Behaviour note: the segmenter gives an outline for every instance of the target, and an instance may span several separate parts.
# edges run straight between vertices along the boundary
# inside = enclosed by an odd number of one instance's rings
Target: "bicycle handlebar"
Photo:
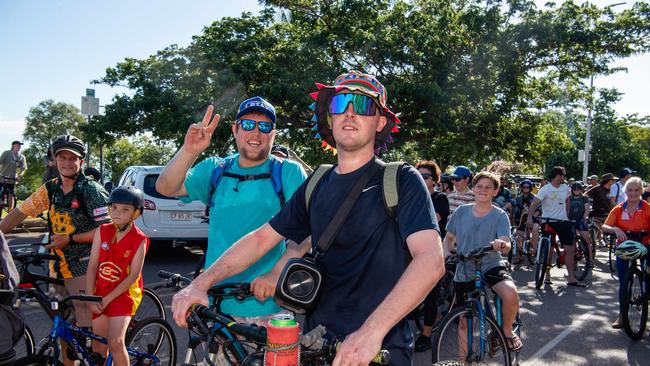
[[[267,339],[267,332],[266,328],[255,325],[242,324],[234,322],[230,319],[213,311],[202,305],[195,304],[190,309],[190,319],[192,326],[196,326],[206,334],[207,327],[202,323],[201,319],[207,319],[226,327],[237,335],[242,337],[257,344],[266,345]],[[342,341],[336,338],[330,338],[325,336],[325,327],[319,326],[301,337],[301,346],[307,350],[313,352],[316,358],[320,355],[333,358],[342,345]],[[388,365],[390,362],[390,351],[381,349],[371,362],[382,365]],[[302,355],[307,358],[307,353]]]
[[[458,254],[459,259],[463,261],[466,261],[472,259],[479,258],[490,252],[494,250],[492,246],[490,245],[491,246],[487,246],[480,248],[475,249],[471,251],[467,254]]]
[[[20,252],[12,251],[11,254],[14,260],[18,261],[23,263],[38,264],[42,261],[51,260],[57,261],[60,260],[60,256],[49,254],[44,253],[40,253],[36,251],[24,252]]]

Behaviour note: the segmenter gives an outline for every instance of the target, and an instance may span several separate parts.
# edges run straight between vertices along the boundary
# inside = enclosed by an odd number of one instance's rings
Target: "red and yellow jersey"
[[[140,245],[144,242],[145,248],[145,254],[149,244],[149,239],[135,224],[127,234],[118,241],[115,241],[117,228],[112,224],[104,224],[100,226],[100,238],[101,242],[100,246],[98,262],[98,267],[96,275],[95,295],[100,296],[106,296],[122,282],[130,273],[131,267],[131,263]],[[143,280],[140,273],[137,280],[123,293],[118,296],[109,306],[119,304],[119,309],[111,309],[110,313],[104,312],[107,315],[115,316],[122,315],[133,315],[141,301],[142,297]]]

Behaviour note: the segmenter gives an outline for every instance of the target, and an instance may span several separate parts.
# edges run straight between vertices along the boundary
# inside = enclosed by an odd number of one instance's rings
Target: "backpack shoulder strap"
[[[309,206],[312,194],[314,190],[322,178],[333,166],[332,164],[320,164],[314,172],[309,178],[306,186],[305,193],[305,201],[308,212],[309,210]]]
[[[208,207],[213,207],[212,197],[215,191],[223,176],[223,173],[232,166],[235,157],[236,156],[232,155],[222,159],[212,172],[210,179],[210,186],[208,198],[208,203],[209,201]]]
[[[270,165],[271,181],[274,191],[279,199],[280,201],[280,206],[283,207],[286,201],[286,199],[283,188],[282,175],[282,171],[284,160],[279,159],[271,154],[270,161]]]
[[[399,173],[404,165],[404,162],[390,162],[385,164],[383,175],[382,183],[383,197],[385,206],[389,216],[394,219],[397,217],[397,211],[399,200]]]

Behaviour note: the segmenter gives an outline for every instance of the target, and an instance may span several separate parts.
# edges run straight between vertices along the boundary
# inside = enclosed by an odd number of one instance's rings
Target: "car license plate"
[[[171,212],[170,215],[170,220],[173,221],[191,221],[192,216],[190,212]]]

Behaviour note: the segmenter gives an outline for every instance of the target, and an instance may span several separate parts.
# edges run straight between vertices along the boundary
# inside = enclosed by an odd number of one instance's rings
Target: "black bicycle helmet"
[[[527,185],[532,188],[533,184],[531,180],[527,179],[523,179],[519,184],[520,189],[522,186]]]
[[[119,186],[111,191],[108,201],[109,205],[114,203],[127,204],[134,206],[142,212],[144,205],[144,199],[142,190],[134,186]]]
[[[638,242],[631,240],[627,240],[622,243],[616,247],[615,251],[615,255],[620,258],[624,260],[633,260],[644,257],[647,253],[647,248],[642,244]]]
[[[584,185],[582,181],[576,181],[572,183],[571,186],[572,189],[583,189],[584,187]]]
[[[69,151],[73,153],[81,158],[85,158],[86,152],[86,147],[82,140],[72,135],[61,135],[56,138],[52,143],[51,148],[55,156],[61,151]]]
[[[440,178],[440,182],[443,183],[450,183],[452,182],[452,178],[449,173],[443,173]]]

